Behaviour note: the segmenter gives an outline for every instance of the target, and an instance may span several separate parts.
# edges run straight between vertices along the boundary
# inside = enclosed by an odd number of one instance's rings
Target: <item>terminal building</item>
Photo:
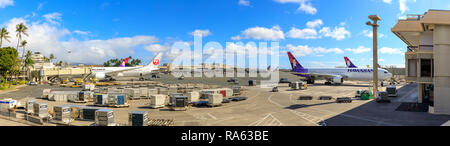
[[[430,107],[429,113],[450,115],[450,11],[442,10],[430,10],[422,15],[407,15],[407,18],[399,20],[395,26],[390,30],[397,36],[408,46],[407,52],[405,53],[406,79],[409,82],[414,82],[418,83],[418,103],[429,103]]]

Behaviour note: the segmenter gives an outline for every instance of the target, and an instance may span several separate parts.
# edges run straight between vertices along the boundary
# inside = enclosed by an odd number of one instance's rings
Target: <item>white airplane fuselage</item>
[[[309,74],[325,74],[339,76],[343,77],[346,80],[357,80],[368,81],[373,80],[373,69],[369,68],[307,68]],[[381,81],[386,80],[392,77],[392,74],[387,71],[388,70],[383,69],[379,68],[381,69],[378,69],[378,79]]]

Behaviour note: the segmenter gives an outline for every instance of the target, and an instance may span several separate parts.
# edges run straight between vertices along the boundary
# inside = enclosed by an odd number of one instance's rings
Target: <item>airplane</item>
[[[351,60],[347,57],[344,57],[346,65],[347,65],[347,68],[359,68],[353,64]]]
[[[143,80],[143,76],[148,74],[155,73],[156,70],[159,70],[159,66],[161,57],[162,57],[162,53],[159,53],[150,64],[144,67],[97,67],[91,68],[92,75],[97,79],[101,81],[109,81],[114,80],[114,77],[138,77]],[[126,65],[125,61],[121,63]]]
[[[298,61],[290,51],[288,54],[292,69],[291,73],[301,77],[305,77],[308,84],[314,84],[315,80],[326,79],[326,85],[335,84],[339,85],[344,83],[344,79],[347,80],[361,80],[366,81],[373,80],[373,69],[367,68],[308,68],[304,68]],[[392,77],[392,74],[386,70],[382,68],[378,69],[379,80],[382,81],[386,80]]]

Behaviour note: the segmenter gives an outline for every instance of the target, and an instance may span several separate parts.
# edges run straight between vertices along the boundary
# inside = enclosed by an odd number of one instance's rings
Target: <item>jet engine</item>
[[[106,78],[106,74],[104,73],[97,73],[96,75],[95,73],[95,78],[99,80],[105,80]]]
[[[342,84],[344,81],[345,80],[341,77],[333,77],[332,82],[335,84]]]

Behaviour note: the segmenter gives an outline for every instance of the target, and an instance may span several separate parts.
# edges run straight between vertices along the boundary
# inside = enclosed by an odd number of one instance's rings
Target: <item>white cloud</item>
[[[285,39],[284,33],[280,28],[279,26],[275,26],[271,28],[257,27],[250,28],[242,32],[241,36],[237,36],[231,38],[234,40],[247,39],[263,40],[267,40],[276,41]]]
[[[414,3],[417,1],[415,0],[399,0],[399,8],[401,12],[401,14],[403,14],[410,9],[409,8],[407,5],[408,2],[413,2]]]
[[[45,3],[39,3],[38,7],[37,8],[38,11],[41,10],[44,4]]]
[[[369,30],[364,30],[360,33],[363,35],[370,38],[373,38],[373,31]],[[382,38],[386,36],[382,33],[378,33],[378,38]]]
[[[327,49],[320,47],[311,47],[307,45],[301,45],[295,46],[291,44],[289,44],[285,47],[289,50],[296,56],[305,56],[313,54],[317,54],[317,56],[321,56],[321,54],[325,54],[329,53],[340,54],[344,53],[344,51],[338,48],[333,48]]]
[[[54,24],[59,24],[60,21],[62,21],[62,17],[61,19],[62,14],[57,12],[53,12],[55,13],[52,13],[44,15],[43,16],[46,20],[48,22]]]
[[[0,8],[5,8],[6,6],[10,6],[14,5],[14,1],[12,0],[0,0]]]
[[[303,29],[292,28],[289,32],[286,33],[286,35],[288,38],[305,39],[317,39],[319,38],[318,33],[315,29],[311,28],[307,28]]]
[[[304,39],[319,39],[325,37],[330,37],[339,40],[345,39],[351,36],[351,33],[347,30],[341,22],[340,26],[342,27],[337,27],[333,30],[330,29],[330,27],[324,27],[321,29],[319,27],[323,25],[323,21],[321,19],[317,19],[317,20],[307,22],[306,24],[307,28],[301,29],[296,28],[292,27],[290,31],[286,33],[287,38]],[[315,29],[320,29],[319,31]]]
[[[91,33],[88,31],[74,30],[73,33],[81,35],[87,35]]]
[[[392,0],[381,0],[385,3],[391,4],[392,2]]]
[[[349,31],[344,28],[346,27],[335,27],[334,30],[332,30],[328,27],[324,27],[319,31],[323,36],[328,37],[330,37],[335,39],[338,40],[342,40],[347,38],[351,36],[351,33]]]
[[[380,52],[383,54],[405,54],[403,53],[405,52],[401,51],[401,48],[394,48],[384,47],[380,49]]]
[[[194,32],[191,32],[191,35],[195,36],[199,36],[206,37],[212,34],[210,31],[211,30],[197,30],[199,29],[195,30]]]
[[[170,46],[164,45],[166,46],[163,46],[159,44],[154,44],[150,45],[144,48],[146,49],[146,50],[150,52],[157,53],[166,51],[170,49]]]
[[[238,4],[241,5],[246,6],[250,6],[250,1],[248,0],[239,0]]]
[[[345,49],[345,51],[349,51],[354,53],[355,54],[359,54],[371,51],[373,49],[369,48],[363,46],[358,47],[360,48],[354,48],[356,49],[350,48]]]
[[[312,28],[321,27],[319,26],[323,25],[323,21],[320,19],[316,19],[318,20],[310,21],[306,23],[307,27]]]
[[[14,18],[4,23],[9,32],[15,32],[15,26],[19,23],[23,23],[29,28],[28,32],[29,36],[25,36],[22,38],[28,41],[28,45],[27,49],[30,49],[35,52],[40,52],[47,56],[52,53],[60,60],[67,61],[74,63],[96,64],[100,64],[108,59],[131,55],[134,54],[134,48],[143,45],[149,45],[157,41],[157,38],[153,36],[139,36],[116,38],[101,40],[89,40],[81,41],[76,39],[71,36],[71,31],[58,25],[45,21],[38,20],[34,22],[29,22],[23,18]],[[17,43],[17,39],[15,35],[11,35],[11,42],[6,42],[5,46],[11,46],[15,47]],[[67,50],[71,50],[71,54],[67,54]]]
[[[317,9],[314,7],[312,5],[309,1],[311,0],[273,0],[276,2],[285,4],[283,3],[295,3],[300,5],[300,7],[296,10],[298,11],[302,11],[308,14],[316,15],[315,14],[317,13]]]

